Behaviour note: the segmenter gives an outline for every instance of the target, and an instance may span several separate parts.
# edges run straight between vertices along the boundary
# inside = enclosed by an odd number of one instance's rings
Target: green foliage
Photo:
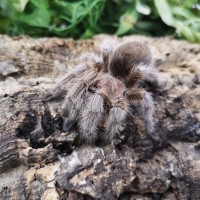
[[[185,0],[187,1],[176,0],[172,1],[166,0],[159,1],[161,0],[154,0],[155,4],[156,7],[160,16],[164,23],[175,28],[178,35],[182,37],[187,39],[188,41],[195,42],[200,42],[200,10],[196,9],[195,11],[195,7],[200,9],[200,5],[199,3],[198,5],[196,0]]]
[[[106,33],[120,35],[135,34],[140,34],[157,36],[171,34],[175,33],[178,36],[186,39],[191,42],[200,42],[200,3],[196,0],[106,0],[34,0],[0,0],[0,32],[12,35],[28,34],[28,35],[36,37],[41,36],[54,36],[80,38],[87,38],[99,33]]]

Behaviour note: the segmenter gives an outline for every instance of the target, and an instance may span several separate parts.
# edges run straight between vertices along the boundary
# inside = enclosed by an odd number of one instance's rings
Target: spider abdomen
[[[122,78],[122,79],[129,75],[132,69],[137,67],[142,64],[147,66],[151,64],[152,63],[152,59],[151,52],[147,45],[137,42],[129,42],[121,45],[112,52],[109,59],[108,67],[110,72],[113,76],[118,78]]]

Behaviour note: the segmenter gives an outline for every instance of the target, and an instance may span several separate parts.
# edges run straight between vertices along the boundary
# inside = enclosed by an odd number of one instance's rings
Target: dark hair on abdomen
[[[108,65],[109,71],[113,76],[118,77],[123,77],[128,75],[133,67],[137,67],[140,64],[148,65],[151,64],[152,60],[151,52],[147,45],[137,42],[128,42],[124,44],[115,49],[111,54],[109,60]]]

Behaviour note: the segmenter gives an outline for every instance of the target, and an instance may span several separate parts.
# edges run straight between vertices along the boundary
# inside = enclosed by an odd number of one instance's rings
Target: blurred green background
[[[12,36],[25,34],[34,37],[52,36],[67,37],[72,37],[76,39],[88,38],[99,33],[106,33],[119,35],[140,34],[152,36],[174,35],[176,37],[183,38],[191,42],[196,42],[200,43],[200,0],[78,0],[74,1],[70,0],[0,0],[0,33],[8,34]]]

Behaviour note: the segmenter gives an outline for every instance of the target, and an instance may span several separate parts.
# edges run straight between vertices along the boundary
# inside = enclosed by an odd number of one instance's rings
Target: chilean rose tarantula
[[[159,83],[150,49],[145,44],[132,41],[114,47],[108,43],[104,45],[100,53],[96,54],[92,53],[82,56],[80,64],[75,67],[62,81],[43,98],[44,101],[52,100],[59,97],[63,97],[62,113],[61,114],[64,120],[63,130],[67,131],[74,127],[77,127],[81,138],[83,138],[86,142],[91,143],[100,138],[110,142],[115,138],[116,134],[120,134],[125,128],[128,120],[132,115],[136,114],[136,110],[138,110],[144,121],[146,132],[151,133],[154,127],[153,117],[154,111],[154,106],[151,94],[141,87],[145,81],[147,81],[157,86]]]

